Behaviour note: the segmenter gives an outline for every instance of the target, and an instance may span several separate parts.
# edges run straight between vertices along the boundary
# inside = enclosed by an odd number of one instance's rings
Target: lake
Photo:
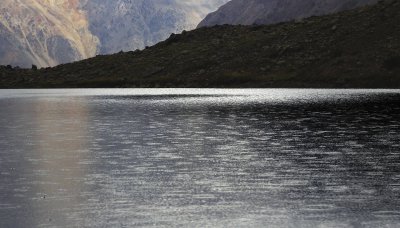
[[[0,90],[0,227],[297,227],[400,227],[400,90],[321,90],[299,89],[76,89],[72,90]]]

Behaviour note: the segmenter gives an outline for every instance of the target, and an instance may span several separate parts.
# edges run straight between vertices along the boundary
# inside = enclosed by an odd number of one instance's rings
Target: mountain
[[[183,30],[192,29],[210,12],[227,2],[227,0],[130,0],[115,0],[111,1],[97,0],[87,0],[82,3],[82,8],[87,12],[90,25],[90,30],[100,39],[101,43],[100,53],[105,54],[114,53],[123,50],[125,51],[144,48],[145,46],[149,46],[167,38],[172,33],[177,33]]]
[[[313,17],[298,21],[268,25],[227,25],[202,28],[176,35],[172,35],[166,40],[141,51],[132,51],[110,55],[103,55],[78,62],[40,70],[24,70],[7,67],[0,67],[0,88],[27,88],[50,87],[54,88],[75,87],[197,87],[257,87],[346,88],[400,88],[400,5],[400,0],[386,0],[374,5],[325,16]]]
[[[108,54],[126,50],[140,49],[153,44],[167,38],[170,34],[192,29],[210,12],[214,11],[229,0],[115,0],[111,1],[99,0],[2,0],[0,7],[0,64],[29,67],[34,64],[40,67],[54,66],[62,63],[66,63],[88,58],[100,54]]]
[[[33,64],[40,66],[53,66],[62,63],[75,61],[90,57],[96,54],[97,48],[99,43],[97,38],[91,34],[85,15],[79,8],[78,0],[2,0],[0,7],[0,64],[8,64],[29,67]]]
[[[220,8],[215,12],[211,13],[200,23],[198,27],[211,26],[215,25],[230,24],[236,25],[240,24],[244,25],[259,24],[270,24],[304,18],[312,16],[323,15],[331,13],[339,12],[344,10],[351,9],[361,6],[378,2],[378,0],[232,0]]]

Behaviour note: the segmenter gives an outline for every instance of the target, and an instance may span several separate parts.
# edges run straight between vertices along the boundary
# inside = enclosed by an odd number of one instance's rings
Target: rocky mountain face
[[[124,50],[140,49],[158,42],[166,38],[172,33],[176,33],[194,28],[208,13],[214,11],[229,0],[84,0],[1,0],[0,9],[0,65],[9,65],[25,67],[29,67],[34,64],[40,67],[54,66],[62,63],[66,63],[88,58],[99,54],[108,54]]]
[[[87,13],[91,31],[100,39],[101,43],[100,53],[103,54],[115,53],[121,50],[125,51],[144,48],[145,46],[149,46],[167,38],[172,33],[178,33],[182,31],[195,28],[200,21],[209,13],[215,10],[229,0],[115,0],[111,1],[97,0],[86,0],[82,2],[82,7]]]
[[[400,88],[400,0],[385,0],[380,3],[330,15],[308,18],[303,20],[271,25],[229,25],[206,27],[171,36],[166,40],[144,50],[117,53],[112,55],[103,55],[77,62],[44,69],[18,69],[0,66],[0,88],[44,88],[55,87],[59,88],[74,87],[88,88],[123,87],[186,87],[190,88],[203,87],[213,88],[222,87],[317,88]]]
[[[29,67],[33,64],[40,66],[53,66],[58,64],[80,60],[95,55],[99,43],[97,38],[91,34],[85,15],[79,8],[79,4],[78,0],[2,0],[0,7],[0,64],[8,64]]]
[[[198,27],[228,24],[238,25],[265,24],[270,24],[304,18],[312,16],[318,16],[355,8],[364,5],[376,3],[379,0],[232,0],[215,12],[210,14],[200,23]]]

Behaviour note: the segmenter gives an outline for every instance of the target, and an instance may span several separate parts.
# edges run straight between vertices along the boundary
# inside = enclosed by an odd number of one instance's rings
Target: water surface
[[[282,90],[142,89],[96,90],[0,90],[0,227],[274,227],[400,227],[400,90]]]

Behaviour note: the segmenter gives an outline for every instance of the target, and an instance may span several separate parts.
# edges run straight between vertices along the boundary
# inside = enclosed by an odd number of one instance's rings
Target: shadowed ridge
[[[0,86],[4,88],[43,87],[310,87],[343,88],[347,87],[390,88],[400,88],[400,13],[400,2],[387,0],[375,5],[326,16],[309,18],[298,22],[281,23],[276,25],[244,26],[219,26],[203,28],[177,35],[173,35],[163,42],[142,51],[128,52],[102,56],[74,63],[36,71],[32,70],[15,70],[4,67],[0,70]]]
[[[295,0],[232,0],[221,7],[215,12],[209,14],[203,21],[199,23],[198,27],[210,26],[228,24],[236,25],[271,24],[293,20],[297,20],[308,17],[328,14],[356,8],[365,5],[377,3],[379,0]]]

